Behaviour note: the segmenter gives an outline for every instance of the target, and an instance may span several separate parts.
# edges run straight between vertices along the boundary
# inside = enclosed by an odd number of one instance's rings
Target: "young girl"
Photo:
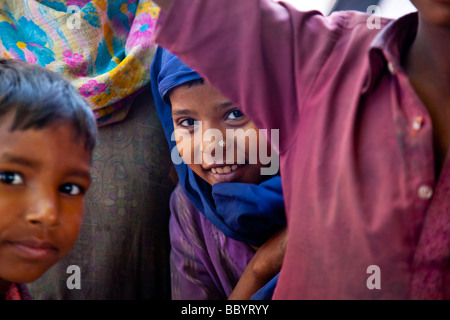
[[[318,11],[302,12],[287,3],[270,0],[155,0],[167,13],[160,14],[154,39],[197,71],[222,94],[242,108],[259,128],[280,129],[280,163],[289,232],[285,257],[274,297],[280,299],[439,299],[450,297],[449,275],[450,247],[450,159],[448,152],[450,145],[450,0],[412,0],[418,11],[393,21],[380,18],[379,24],[372,22],[376,17],[352,11],[337,12],[324,18]]]
[[[264,165],[260,162],[251,163],[251,142],[258,147],[252,151],[261,153],[260,146],[265,143],[268,150],[267,141],[257,133],[258,129],[236,106],[201,79],[199,75],[166,50],[157,48],[151,69],[152,89],[157,109],[169,143],[180,183],[171,196],[171,217],[170,222],[172,281],[172,295],[174,299],[228,299],[256,250],[285,225],[285,218],[280,175],[271,176],[260,174]],[[250,298],[252,294],[279,271],[283,251],[276,249],[273,257],[278,268],[261,272],[258,276],[265,274],[263,280],[257,283],[252,280],[242,282],[234,298]],[[255,132],[255,141],[249,138],[239,141],[239,136],[229,138],[229,130],[241,130],[242,134]],[[209,131],[220,135],[220,139],[205,139]],[[237,161],[238,153],[244,150],[242,161]],[[176,158],[179,152],[184,162],[179,163]],[[196,162],[195,154],[201,154],[201,160]],[[227,158],[231,149],[234,158]],[[217,159],[208,162],[208,156]]]
[[[92,153],[96,140],[97,129],[95,119],[91,109],[74,88],[58,75],[41,67],[12,60],[0,60],[0,299],[13,300],[31,299],[24,284],[37,280],[52,266],[66,255],[75,243],[80,230],[83,213],[85,195],[91,183],[90,168]]]

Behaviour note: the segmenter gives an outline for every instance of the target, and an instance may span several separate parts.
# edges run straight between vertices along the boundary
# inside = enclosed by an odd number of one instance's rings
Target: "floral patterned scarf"
[[[160,9],[149,0],[1,0],[0,5],[0,57],[18,59],[46,67],[61,74],[73,84],[91,105],[100,125],[104,125],[119,121],[125,117],[130,106],[130,102],[150,80],[149,70],[155,48],[151,35]]]

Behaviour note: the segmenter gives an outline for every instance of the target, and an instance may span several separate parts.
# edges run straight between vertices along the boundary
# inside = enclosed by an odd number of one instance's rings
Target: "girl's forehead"
[[[172,114],[176,114],[189,112],[193,112],[201,114],[206,113],[221,113],[223,110],[235,105],[208,84],[200,84],[202,85],[188,86],[181,86],[176,88],[171,92],[170,99],[172,107]]]

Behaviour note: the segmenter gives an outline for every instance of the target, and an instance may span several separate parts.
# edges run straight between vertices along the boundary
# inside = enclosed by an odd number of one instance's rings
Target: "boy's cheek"
[[[60,221],[60,227],[53,230],[53,236],[56,238],[55,241],[62,245],[60,247],[60,252],[61,258],[67,254],[72,248],[77,240],[80,233],[85,212],[84,211],[84,202],[83,200],[78,203],[72,205],[67,203],[63,209],[65,211],[61,214]]]
[[[38,279],[63,257],[65,254],[62,250],[60,251],[50,259],[40,260],[34,260],[24,259],[18,256],[16,252],[12,252],[11,248],[7,248],[7,245],[3,244],[0,247],[0,278],[9,282],[22,283],[27,283],[32,282]]]

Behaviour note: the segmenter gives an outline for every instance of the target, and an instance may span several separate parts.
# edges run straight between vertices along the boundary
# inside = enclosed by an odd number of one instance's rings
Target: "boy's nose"
[[[36,225],[40,225],[43,227],[52,227],[58,224],[58,212],[56,199],[56,195],[52,192],[41,192],[33,198],[32,202],[29,207],[26,214],[26,221],[31,224]]]

